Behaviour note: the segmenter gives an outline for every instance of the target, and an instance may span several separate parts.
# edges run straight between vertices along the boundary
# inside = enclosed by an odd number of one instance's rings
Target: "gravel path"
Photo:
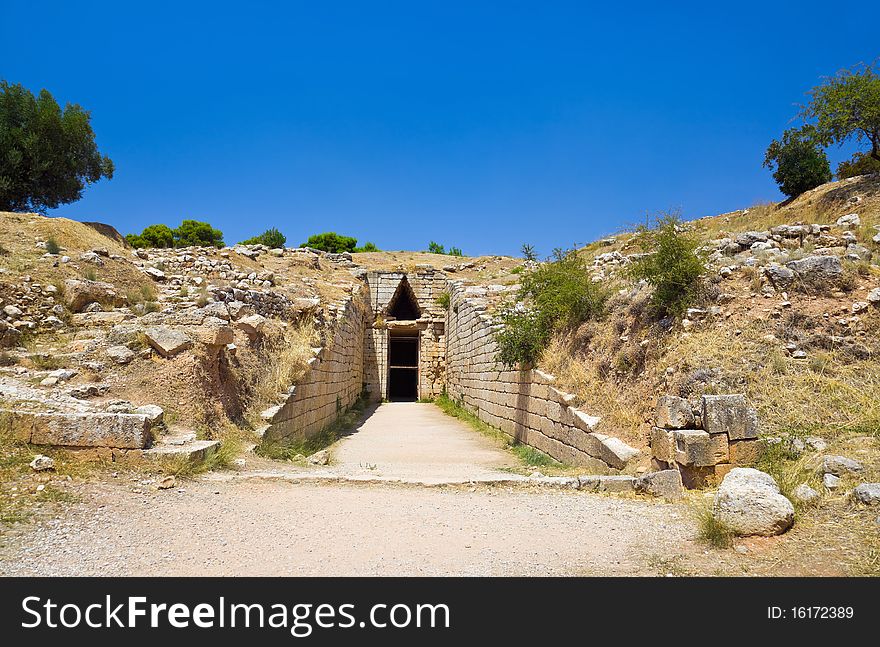
[[[56,517],[5,532],[0,549],[0,574],[5,575],[460,575],[614,575],[653,574],[648,560],[693,552],[693,526],[684,508],[651,500],[628,499],[576,492],[504,486],[454,487],[306,484],[258,481],[215,482],[197,479],[171,490],[157,491],[129,483],[110,482],[84,485],[83,500]]]

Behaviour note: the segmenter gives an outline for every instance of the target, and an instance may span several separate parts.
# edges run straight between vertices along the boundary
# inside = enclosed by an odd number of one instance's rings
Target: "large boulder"
[[[124,298],[117,293],[113,285],[109,283],[98,281],[70,279],[65,281],[64,297],[65,303],[72,312],[76,313],[80,312],[88,305],[96,302],[106,306],[118,306],[124,304]]]
[[[786,263],[786,267],[794,271],[799,279],[806,285],[835,283],[843,276],[843,268],[839,258],[832,256],[815,255]]]
[[[781,534],[793,525],[794,517],[794,508],[791,502],[781,494],[773,476],[752,468],[733,468],[724,478],[715,496],[713,507],[713,516],[740,536],[757,535],[769,536]]]

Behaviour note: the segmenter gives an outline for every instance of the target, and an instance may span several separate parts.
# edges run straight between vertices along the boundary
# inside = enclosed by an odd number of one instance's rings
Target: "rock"
[[[710,436],[705,430],[690,429],[692,430],[673,430],[671,434],[674,444],[674,458],[677,463],[687,466],[710,466],[715,464],[714,450]]]
[[[860,502],[867,505],[873,505],[880,504],[880,483],[862,483],[854,488],[853,493],[853,497]]]
[[[756,410],[748,407],[744,395],[740,394],[732,394],[730,395],[703,395],[702,400],[702,420],[703,428],[710,434],[726,433],[731,440],[753,439],[758,437],[758,423]]]
[[[148,266],[142,270],[148,276],[156,281],[165,281],[166,277],[165,273],[157,268]]]
[[[775,287],[779,289],[786,289],[792,284],[796,276],[795,271],[786,267],[774,263],[763,269],[764,273],[773,285]]]
[[[266,318],[258,314],[253,314],[238,320],[236,326],[246,334],[251,339],[255,338],[262,334],[266,322]]]
[[[880,305],[880,287],[872,289],[869,293],[868,292],[867,301],[875,306]]]
[[[125,346],[119,345],[108,347],[105,352],[108,357],[117,364],[121,365],[125,365],[131,362],[136,357],[135,353]]]
[[[152,426],[162,425],[164,422],[164,410],[157,405],[151,404],[139,406],[132,413],[146,415]]]
[[[840,476],[845,473],[856,473],[860,472],[864,469],[862,464],[850,458],[838,455],[828,455],[823,458],[823,471],[827,474],[832,474],[836,476]]]
[[[145,447],[150,437],[148,419],[144,415],[115,413],[39,413],[18,411],[3,412],[12,419],[12,425],[18,439],[32,444],[80,447],[111,447],[123,449],[140,449]]]
[[[813,436],[809,436],[804,439],[804,441],[808,447],[815,451],[824,451],[827,447],[827,443],[822,439],[818,437]]]
[[[670,395],[664,395],[658,399],[655,414],[655,423],[657,427],[669,429],[680,429],[692,427],[694,423],[694,417],[691,405],[686,399]]]
[[[805,483],[802,483],[793,490],[792,495],[795,499],[803,503],[809,503],[814,501],[821,496],[817,491]]]
[[[37,454],[29,465],[33,470],[38,472],[51,470],[55,470],[55,461],[51,458],[41,454]]]
[[[43,386],[49,387],[57,385],[59,381],[58,378],[52,377],[51,376],[45,378],[40,381],[40,385]]]
[[[856,213],[852,213],[839,217],[836,222],[837,226],[847,228],[856,228],[861,225],[861,221],[860,216]]]
[[[669,469],[656,472],[646,473],[638,478],[635,485],[636,491],[646,493],[672,501],[680,499],[683,495],[683,486],[680,471],[673,469]]]
[[[144,329],[144,333],[148,342],[158,353],[164,357],[171,357],[192,347],[194,342],[188,335],[183,332],[167,326],[157,326]]]
[[[713,511],[715,518],[741,536],[756,535],[769,536],[781,534],[792,526],[794,519],[794,508],[791,502],[781,494],[775,480],[768,474],[752,468],[734,468],[724,478],[714,498]]]
[[[794,271],[801,280],[808,284],[835,281],[839,279],[843,273],[843,269],[839,258],[835,256],[830,256],[814,255],[798,260],[787,262],[785,266]]]
[[[64,299],[66,304],[73,313],[81,312],[86,305],[96,302],[106,305],[113,306],[122,305],[124,300],[116,293],[114,286],[109,283],[97,281],[69,279],[65,281]]]
[[[169,475],[164,477],[163,477],[157,485],[158,489],[162,490],[174,488],[176,485],[176,480],[174,475]]]
[[[9,318],[14,320],[17,319],[23,315],[23,311],[19,308],[11,304],[7,305],[3,308],[3,311]]]
[[[222,302],[213,302],[206,305],[202,310],[206,316],[210,316],[218,318],[225,321],[229,321],[230,317],[230,311],[226,304]]]
[[[311,464],[318,465],[325,465],[329,464],[330,458],[330,454],[328,450],[324,449],[314,453],[307,457],[307,461]]]
[[[839,486],[840,478],[830,473],[823,474],[823,484],[827,490],[836,490]]]

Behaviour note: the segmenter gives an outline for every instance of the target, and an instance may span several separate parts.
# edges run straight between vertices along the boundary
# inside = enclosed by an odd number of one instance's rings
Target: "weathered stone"
[[[880,483],[862,483],[855,487],[853,491],[853,497],[858,501],[867,505],[875,505],[880,504]]]
[[[805,503],[809,503],[818,499],[821,495],[814,489],[805,483],[802,483],[793,490],[792,495],[796,500]]]
[[[732,394],[730,395],[703,395],[702,400],[702,420],[703,428],[711,434],[726,433],[731,441],[745,439],[758,438],[758,424],[756,411],[748,407],[744,396],[740,394]]]
[[[222,302],[213,302],[206,305],[202,310],[205,315],[215,317],[227,321],[230,319],[230,311],[226,304]]]
[[[714,464],[721,463],[729,461],[729,443],[727,434],[723,433],[716,434],[710,434],[710,447],[712,452]]]
[[[151,404],[139,406],[132,413],[145,415],[148,419],[153,427],[164,424],[164,410],[157,405]]]
[[[852,228],[858,228],[861,224],[861,220],[859,214],[855,213],[851,213],[843,216],[837,219],[836,223],[839,227]]]
[[[827,490],[834,490],[838,488],[840,483],[840,478],[834,474],[828,473],[823,474],[823,484]]]
[[[324,449],[316,452],[307,457],[307,461],[311,464],[320,465],[325,465],[329,464],[330,458],[330,454],[328,450]]]
[[[791,286],[796,276],[794,270],[774,263],[764,268],[764,273],[776,289],[785,289]]]
[[[669,463],[675,462],[675,442],[671,431],[657,427],[653,427],[651,431],[650,441],[653,458]]]
[[[266,318],[258,314],[254,314],[242,318],[236,322],[236,326],[246,334],[249,338],[253,339],[262,334],[266,323]]]
[[[599,479],[598,491],[603,492],[615,493],[630,492],[634,491],[635,487],[635,477],[623,475],[613,475],[611,476],[600,476]]]
[[[710,466],[715,464],[710,436],[705,430],[673,430],[672,434],[675,444],[675,461],[681,465],[696,466]]]
[[[825,473],[832,474],[836,476],[840,476],[845,473],[857,473],[863,471],[864,468],[862,464],[850,458],[838,455],[828,455],[823,458],[823,469]]]
[[[30,418],[29,435],[29,442],[33,444],[81,447],[110,447],[130,449],[143,448],[149,440],[150,423],[146,416],[131,414],[93,413],[37,413],[19,412],[19,416]]]
[[[764,445],[761,440],[755,439],[746,439],[748,440],[730,441],[728,446],[729,462],[738,465],[747,465],[756,463],[760,458],[764,449]]]
[[[135,353],[125,346],[119,345],[115,345],[106,349],[106,355],[117,364],[122,365],[130,363],[135,357]]]
[[[153,267],[147,267],[142,270],[149,276],[149,277],[157,281],[165,281],[166,277],[165,273],[161,270],[157,268]]]
[[[787,262],[786,266],[795,272],[800,279],[806,284],[837,281],[843,275],[843,269],[840,260],[836,256],[814,255],[798,260]]]
[[[81,312],[84,307],[91,303],[97,302],[104,305],[115,306],[124,304],[124,299],[118,295],[113,285],[105,282],[85,280],[67,279],[65,283],[64,298],[67,306],[74,313]]]
[[[672,469],[668,469],[662,471],[647,473],[638,478],[635,485],[636,491],[642,492],[666,499],[672,501],[680,499],[683,495],[683,486],[680,471]]]
[[[52,458],[38,453],[34,458],[29,465],[33,470],[38,472],[43,471],[55,470],[55,462]]]
[[[655,411],[655,426],[668,429],[682,429],[692,427],[694,423],[694,417],[691,405],[687,399],[669,395],[659,397]]]
[[[794,508],[790,501],[781,494],[775,481],[769,474],[750,468],[734,468],[724,478],[714,499],[713,514],[719,521],[730,528],[738,535],[759,535],[770,536],[780,534],[792,526],[794,519]]]
[[[165,326],[157,326],[144,329],[144,333],[148,342],[158,353],[164,357],[171,357],[192,347],[194,342],[187,334],[179,330]]]

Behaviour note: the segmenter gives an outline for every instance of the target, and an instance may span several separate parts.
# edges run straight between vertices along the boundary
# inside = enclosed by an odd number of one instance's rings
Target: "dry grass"
[[[317,342],[317,333],[312,324],[304,324],[273,334],[267,335],[260,350],[241,360],[240,379],[246,387],[245,418],[253,427],[261,425],[260,413],[270,406],[277,403],[282,395],[304,375],[308,367],[308,362],[313,356],[312,349]]]

